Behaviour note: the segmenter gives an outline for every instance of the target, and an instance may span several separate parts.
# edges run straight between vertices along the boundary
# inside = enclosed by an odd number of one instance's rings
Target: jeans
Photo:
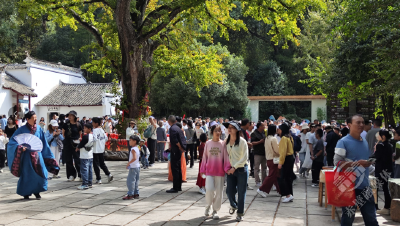
[[[365,199],[367,198],[362,194],[364,190],[365,189],[355,189],[356,198],[359,199],[356,201],[363,205],[359,205],[362,214],[365,225],[366,226],[378,226],[378,223],[376,217],[376,213],[374,197],[371,193],[369,199]],[[342,207],[342,211],[341,226],[351,226],[353,223],[355,217],[356,205],[355,205],[351,207]],[[372,189],[368,188],[364,188],[366,189],[370,189],[372,194]]]
[[[139,195],[139,189],[138,189],[140,177],[140,169],[139,167],[137,168],[130,168],[129,171],[126,184],[127,184],[128,191],[127,195],[131,196],[134,195]]]
[[[92,169],[93,159],[80,159],[81,166],[80,169],[81,172],[80,173],[82,177],[82,185],[85,186],[92,185],[93,175]]]
[[[164,158],[165,144],[166,143],[157,143],[157,149],[158,157],[158,161],[160,161],[165,162]]]
[[[143,166],[143,167],[148,166],[149,166],[149,164],[148,160],[149,156],[144,156],[144,154],[141,158],[141,162]]]
[[[104,161],[104,153],[93,153],[93,166],[96,176],[96,180],[101,180],[100,169],[101,168],[106,175],[109,176],[110,174],[110,173]]]
[[[149,162],[150,164],[154,164],[155,160],[156,148],[157,140],[156,140],[149,138],[147,141],[148,148],[150,153],[149,158]]]
[[[226,191],[231,207],[237,208],[238,209],[237,214],[239,216],[243,216],[244,214],[244,208],[247,189],[248,175],[249,177],[247,166],[246,164],[243,168],[240,168],[236,169],[234,173],[230,175],[227,175],[227,186]],[[238,195],[238,200],[236,200],[236,192]]]

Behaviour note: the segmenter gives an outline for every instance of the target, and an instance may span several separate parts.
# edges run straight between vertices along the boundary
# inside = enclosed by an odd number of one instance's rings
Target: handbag
[[[144,132],[144,134],[143,134],[146,139],[150,138],[152,135],[152,129],[150,125]]]
[[[274,157],[273,160],[274,165],[275,164],[279,164],[280,158],[281,157]],[[271,147],[274,153],[276,153],[274,150],[272,146],[272,144],[271,142]],[[280,154],[278,153],[277,153],[278,155]]]
[[[356,172],[338,172],[338,168],[339,162],[334,171],[325,171],[325,177],[326,193],[328,201],[326,202],[330,205],[338,207],[354,206],[356,198],[355,191],[355,184],[354,184],[356,177]]]

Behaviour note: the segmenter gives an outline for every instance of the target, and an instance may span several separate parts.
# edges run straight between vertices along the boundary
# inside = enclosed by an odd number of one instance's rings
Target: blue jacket
[[[48,143],[49,142],[53,139],[53,133],[50,133],[48,129],[45,134],[45,137]],[[57,146],[57,142],[55,138],[50,145],[51,146],[55,147]],[[59,136],[60,140],[64,140],[64,136],[63,138],[62,134],[61,132]]]
[[[2,131],[3,130],[4,132],[6,125],[7,127],[7,119],[6,118],[2,118],[0,121]]]

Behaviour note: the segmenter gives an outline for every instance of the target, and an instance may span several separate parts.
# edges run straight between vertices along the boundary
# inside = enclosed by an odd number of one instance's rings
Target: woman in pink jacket
[[[205,146],[200,171],[203,177],[206,176],[206,202],[207,204],[205,212],[205,217],[209,216],[210,212],[211,204],[213,208],[212,219],[220,219],[217,213],[220,209],[222,204],[223,191],[224,183],[225,169],[230,169],[230,163],[225,143],[223,140],[219,140],[222,132],[220,127],[215,121],[210,124],[210,129],[213,139],[208,141]]]

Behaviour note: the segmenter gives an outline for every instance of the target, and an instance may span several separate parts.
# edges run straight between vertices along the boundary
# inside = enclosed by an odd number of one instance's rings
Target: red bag
[[[327,204],[338,207],[354,206],[356,203],[355,188],[355,184],[356,176],[355,172],[347,172],[349,171],[342,172],[338,172],[338,167],[336,167],[334,171],[325,171],[326,186]]]

